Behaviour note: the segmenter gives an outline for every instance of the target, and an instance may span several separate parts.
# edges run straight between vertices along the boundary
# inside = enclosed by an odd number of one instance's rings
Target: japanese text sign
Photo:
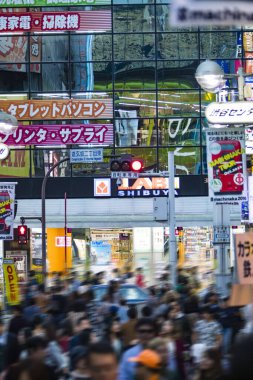
[[[225,0],[217,1],[219,0],[173,0],[171,7],[171,24],[176,27],[190,25],[196,26],[197,25],[249,25],[253,18],[253,4],[251,4],[251,0],[238,1],[232,0],[229,1]]]
[[[246,102],[240,102],[218,103],[213,102],[209,104],[205,111],[205,115],[208,121],[213,124],[243,124],[241,123],[248,124],[246,123],[253,124],[253,102],[248,101]]]
[[[103,162],[103,149],[101,148],[97,148],[99,149],[71,149],[70,152],[70,163],[88,163]]]
[[[236,247],[235,251],[236,253],[237,267],[238,279],[240,284],[253,284],[253,232],[246,232],[248,233],[236,234],[235,237]]]
[[[112,118],[113,114],[112,109],[112,99],[100,99],[78,100],[68,99],[70,100],[15,100],[11,101],[7,100],[1,100],[0,105],[0,109],[14,116],[19,120],[43,120],[74,119],[87,119],[108,118]]]
[[[83,31],[87,32],[92,31],[101,32],[106,31],[111,29],[111,11],[85,11],[81,12],[49,12],[17,13],[0,13],[0,33],[31,32],[38,32]]]
[[[5,283],[5,291],[7,299],[9,305],[16,305],[20,303],[20,296],[18,283],[18,279],[15,266],[13,263],[3,263],[3,267]]]
[[[32,7],[38,7],[59,6],[74,6],[87,5],[91,6],[96,5],[109,5],[111,4],[111,0],[0,0],[0,7],[27,7],[25,8]]]
[[[217,204],[230,204],[234,205],[239,204],[239,202],[247,200],[247,184],[246,165],[245,144],[244,131],[237,128],[232,129],[210,129],[206,131],[207,149],[208,180],[209,188],[209,196],[211,201]]]
[[[43,125],[21,126],[11,135],[0,135],[5,144],[13,146],[28,145],[57,145],[80,144],[86,145],[90,144],[103,145],[109,145],[113,143],[113,124],[87,124],[69,125],[65,124],[63,125]]]
[[[13,228],[14,214],[15,192],[15,183],[7,183],[1,182],[0,185],[0,224],[1,228],[0,235],[0,240],[13,240]]]

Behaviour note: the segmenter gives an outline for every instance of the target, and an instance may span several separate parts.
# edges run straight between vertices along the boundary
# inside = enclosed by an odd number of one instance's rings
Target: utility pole
[[[168,151],[168,159],[169,181],[169,186],[168,197],[169,195],[168,204],[168,209],[169,231],[169,260],[171,279],[172,285],[174,289],[177,284],[177,249],[176,245],[175,226],[175,184],[174,179],[175,175],[174,162],[174,151]]]
[[[44,284],[46,288],[47,263],[46,240],[46,203],[45,205],[46,188],[47,180],[53,170],[64,162],[70,160],[70,158],[69,157],[65,157],[51,167],[46,174],[43,180],[42,185],[41,191],[42,211],[42,215],[41,219],[42,225],[42,271],[44,280]]]

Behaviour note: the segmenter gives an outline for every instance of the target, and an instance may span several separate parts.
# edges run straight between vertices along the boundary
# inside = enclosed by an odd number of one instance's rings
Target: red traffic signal
[[[27,225],[19,225],[17,229],[18,231],[18,243],[21,244],[27,244],[28,236],[28,229]]]
[[[143,160],[134,158],[129,154],[124,154],[126,155],[123,155],[117,159],[115,159],[111,160],[110,165],[110,170],[113,172],[141,172],[143,168]]]

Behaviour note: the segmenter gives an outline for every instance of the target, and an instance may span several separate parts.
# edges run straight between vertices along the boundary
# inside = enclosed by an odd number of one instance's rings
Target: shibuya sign
[[[233,0],[173,0],[171,6],[171,11],[170,22],[172,26],[181,26],[222,25],[249,25],[253,20],[253,2],[250,0],[239,1]]]
[[[246,102],[239,102],[219,103],[213,102],[215,103],[210,103],[207,107],[205,111],[205,115],[208,121],[213,124],[253,124],[253,102],[248,101]]]
[[[162,177],[156,177],[146,178],[142,177],[137,179],[130,185],[128,178],[123,178],[122,183],[118,188],[118,197],[139,197],[168,196],[169,190],[169,179]],[[175,195],[178,195],[177,190],[179,187],[179,178],[175,176]]]

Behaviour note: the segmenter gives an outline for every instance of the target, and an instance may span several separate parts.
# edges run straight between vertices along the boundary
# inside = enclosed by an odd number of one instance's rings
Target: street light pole
[[[174,289],[177,284],[177,251],[176,247],[175,224],[175,186],[174,179],[175,175],[174,162],[174,151],[168,151],[168,159],[169,181],[169,188],[168,197],[169,195],[168,204],[168,210],[169,216],[168,214],[169,224],[169,261],[171,277],[171,281]]]
[[[54,169],[64,162],[68,161],[71,159],[69,157],[65,157],[51,167],[46,174],[43,180],[42,185],[41,193],[41,197],[42,205],[41,203],[42,211],[42,215],[41,219],[42,225],[42,270],[44,282],[45,287],[46,287],[46,283],[47,265],[46,260],[47,262],[46,241],[46,203],[45,205],[46,188],[47,180]]]

